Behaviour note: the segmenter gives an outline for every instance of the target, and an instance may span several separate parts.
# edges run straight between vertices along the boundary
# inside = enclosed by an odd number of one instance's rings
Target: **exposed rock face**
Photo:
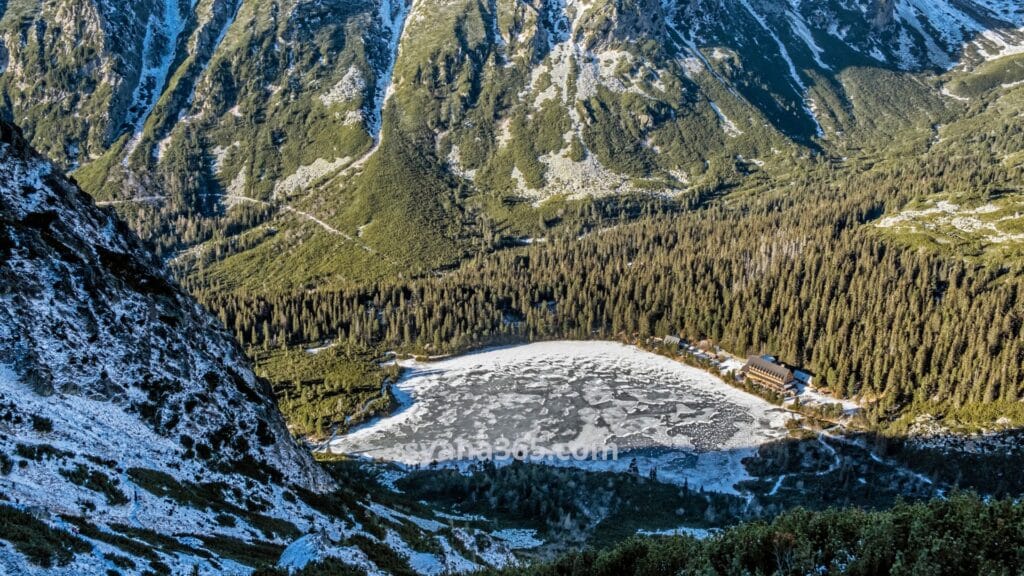
[[[895,15],[896,0],[876,0],[874,4],[875,15],[872,22],[877,29],[882,29],[888,26],[894,21]]]
[[[872,64],[908,70],[941,68],[977,56],[978,49],[964,48],[990,29],[996,40],[982,41],[981,51],[1023,43],[1024,9],[1009,1],[833,0],[817,3],[782,0],[572,0],[492,1],[479,5],[460,1],[432,7],[433,0],[406,1],[210,0],[96,0],[25,3],[0,8],[0,45],[4,72],[0,79],[7,112],[25,128],[32,144],[65,166],[85,165],[110,149],[133,170],[151,169],[170,147],[183,146],[170,138],[183,118],[208,138],[220,140],[245,128],[237,115],[262,117],[276,109],[315,115],[320,125],[335,123],[341,136],[330,141],[301,142],[293,134],[280,141],[286,153],[299,158],[266,168],[269,178],[283,177],[323,156],[309,157],[302,145],[334,145],[337,159],[367,150],[373,126],[350,121],[356,116],[374,119],[374,89],[393,66],[398,53],[388,47],[401,37],[404,58],[437,64],[441,56],[445,74],[436,79],[452,88],[466,79],[454,73],[461,59],[471,58],[476,66],[491,66],[486,53],[495,52],[497,65],[515,64],[516,55],[532,52],[530,64],[551,56],[551,46],[568,41],[594,52],[621,49],[623,44],[658,45],[671,57],[678,53],[682,39],[702,49],[733,48],[751,74],[765,82],[792,63],[794,70]],[[363,78],[357,89],[348,81],[344,99],[333,95],[346,78]],[[410,34],[394,14],[411,11]],[[135,193],[133,178],[120,176],[113,181]],[[452,55],[434,49],[442,43],[462,48]],[[765,57],[777,66],[757,71]],[[224,176],[230,183],[236,169],[229,165]],[[438,17],[418,25],[432,10]]]
[[[951,77],[1019,53],[1024,45],[1024,5],[1010,0],[203,0],[83,1],[58,0],[7,7],[0,18],[1,110],[25,127],[30,141],[64,166],[78,166],[74,176],[97,199],[114,203],[135,231],[156,244],[159,255],[211,253],[206,271],[243,251],[243,267],[254,266],[262,254],[305,250],[311,236],[344,254],[345,268],[287,280],[297,285],[337,278],[370,279],[377,273],[423,272],[451,265],[478,245],[467,239],[500,237],[507,216],[491,202],[482,219],[468,197],[496,196],[509,205],[653,191],[670,197],[728,187],[755,172],[769,173],[805,157],[886,148],[897,135],[934,125],[961,105],[942,85]],[[425,247],[412,263],[392,239],[408,236]],[[186,254],[176,271],[192,277],[198,267]],[[216,242],[225,233],[252,232],[241,242]],[[1007,87],[1021,79],[1008,71]],[[385,254],[367,263],[366,254]]]
[[[237,343],[170,278],[164,267],[111,211],[98,208],[90,196],[33,151],[19,129],[0,120],[0,518],[24,524],[22,531],[0,530],[0,573],[31,574],[46,568],[68,575],[105,573],[115,557],[122,573],[141,574],[156,571],[245,574],[268,562],[267,550],[283,552],[290,543],[316,540],[317,557],[285,555],[290,566],[330,557],[375,574],[381,572],[367,553],[386,545],[408,559],[416,554],[396,531],[366,531],[360,521],[380,526],[380,516],[394,513],[367,498],[341,500],[333,492],[341,488],[312,457],[307,449],[292,439],[265,383],[256,378]],[[416,556],[441,571],[470,570],[479,566],[461,555],[445,539],[444,554]],[[462,531],[458,537],[485,543],[495,566],[512,560],[510,553],[481,533]],[[435,532],[440,524],[421,520]]]
[[[90,197],[31,150],[18,128],[0,122],[0,406],[0,451],[8,464],[20,456],[20,466],[7,468],[0,477],[1,499],[51,514],[77,515],[88,509],[96,525],[125,523],[166,532],[212,533],[214,512],[166,505],[141,478],[165,477],[186,485],[216,483],[224,487],[223,501],[236,506],[249,499],[266,502],[265,514],[285,518],[297,512],[277,502],[287,486],[319,492],[334,485],[303,448],[292,440],[264,384],[255,377],[236,343],[170,279],[164,269],[112,213],[97,208]],[[18,566],[22,560],[0,547],[6,565]],[[248,494],[228,492],[232,486],[245,486]]]
[[[168,277],[160,262],[153,258],[113,214],[95,207],[90,197],[31,151],[16,127],[3,123],[0,160],[3,236],[0,282],[5,287],[0,322],[0,363],[41,396],[78,397],[110,404],[112,408],[138,420],[150,432],[176,441],[187,434],[195,445],[207,445],[214,452],[210,460],[232,466],[242,461],[254,463],[268,475],[315,490],[331,484],[307,454],[292,441],[264,383],[256,379],[238,345]]]
[[[167,94],[172,96],[165,105],[175,109],[172,115],[177,121],[176,98],[188,99],[181,93],[195,82],[195,71],[210,60],[241,0],[132,0],[91,0],[83,2],[25,2],[0,6],[0,38],[6,62],[0,84],[8,107],[28,134],[34,146],[63,166],[76,167],[102,156],[121,136],[133,136],[157,110],[157,102]]]

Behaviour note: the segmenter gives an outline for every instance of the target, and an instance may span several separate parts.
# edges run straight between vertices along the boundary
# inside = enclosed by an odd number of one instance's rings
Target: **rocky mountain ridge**
[[[50,163],[34,153],[17,127],[0,122],[0,361],[0,513],[5,527],[0,536],[0,570],[10,573],[183,573],[197,568],[201,573],[248,574],[257,566],[274,566],[290,543],[305,551],[312,535],[318,543],[315,553],[285,555],[291,567],[330,558],[376,575],[413,562],[424,574],[477,566],[453,550],[447,538],[478,539],[475,533],[432,534],[442,525],[435,523],[421,533],[412,520],[387,519],[396,512],[370,500],[338,495],[351,488],[335,481],[289,433],[265,382],[256,378],[238,344],[170,278],[164,268],[110,211],[95,207],[93,200]],[[436,555],[416,552],[405,541],[413,535],[435,542]],[[499,565],[510,561],[509,552],[489,543],[487,558]],[[383,540],[393,552],[380,557]]]
[[[776,175],[809,160],[861,156],[896,146],[952,121],[970,103],[956,88],[965,79],[996,74],[1004,79],[990,90],[1008,90],[1023,77],[1024,11],[1009,0],[828,0],[622,0],[496,0],[482,4],[457,0],[287,0],[225,0],[143,2],[121,11],[108,0],[85,8],[88,26],[77,32],[72,8],[26,1],[11,3],[0,20],[8,62],[0,81],[9,115],[26,125],[32,142],[72,167],[84,188],[116,209],[165,256],[175,256],[180,277],[201,275],[203,284],[223,283],[260,268],[288,288],[434,270],[513,237],[537,234],[537,221],[557,221],[561,202],[654,193],[689,204],[736,186],[753,174]],[[284,253],[311,264],[326,249],[334,260],[307,274],[294,275],[273,255]],[[63,49],[72,38],[89,57]],[[412,250],[397,237],[416,238]],[[60,99],[72,87],[76,97]]]

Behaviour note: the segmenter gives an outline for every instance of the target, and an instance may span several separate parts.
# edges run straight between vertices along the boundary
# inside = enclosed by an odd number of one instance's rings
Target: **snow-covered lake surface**
[[[331,441],[330,451],[423,466],[434,461],[457,465],[471,462],[473,458],[523,453],[533,460],[590,469],[627,471],[634,456],[644,476],[655,466],[660,480],[734,493],[734,484],[749,477],[741,461],[760,445],[787,436],[784,425],[789,413],[755,396],[736,390],[709,373],[633,347],[611,342],[547,342],[485,351],[428,363],[412,363],[395,392],[404,406],[396,413]],[[564,458],[570,454],[588,455],[589,459]]]

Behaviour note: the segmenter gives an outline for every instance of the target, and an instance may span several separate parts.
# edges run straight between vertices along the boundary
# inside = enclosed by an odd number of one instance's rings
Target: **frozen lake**
[[[789,413],[755,396],[736,390],[709,373],[633,347],[611,342],[548,342],[485,351],[428,363],[410,363],[395,392],[404,405],[397,413],[331,441],[329,450],[421,466],[435,461],[458,464],[480,457],[522,454],[533,460],[592,469],[626,471],[634,457],[643,475],[655,466],[660,480],[731,493],[736,482],[749,478],[741,462],[761,444],[787,436],[784,425]]]

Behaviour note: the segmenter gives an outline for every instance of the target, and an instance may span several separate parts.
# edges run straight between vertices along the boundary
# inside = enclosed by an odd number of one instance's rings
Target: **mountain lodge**
[[[741,373],[748,379],[768,389],[781,394],[792,394],[796,379],[791,369],[760,356],[750,356],[746,365],[741,369]]]

